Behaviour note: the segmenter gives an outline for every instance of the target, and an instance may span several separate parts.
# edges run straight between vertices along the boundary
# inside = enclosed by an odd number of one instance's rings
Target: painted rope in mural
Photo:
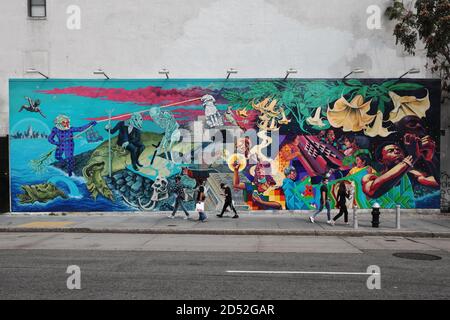
[[[180,187],[174,180],[180,176],[186,210],[195,210],[197,192],[200,186],[206,195],[205,210],[216,210],[223,202],[221,183],[234,189],[235,206],[240,210],[318,210],[321,182],[327,177],[331,208],[336,207],[338,187],[343,182],[351,195],[347,201],[350,207],[369,208],[377,201],[383,208],[440,208],[440,166],[439,159],[440,83],[434,80],[391,79],[343,80],[273,80],[10,80],[10,150],[12,211],[17,212],[162,211],[173,210]]]

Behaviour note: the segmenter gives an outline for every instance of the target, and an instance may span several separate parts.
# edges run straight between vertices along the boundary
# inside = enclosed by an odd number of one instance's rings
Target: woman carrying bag
[[[204,211],[205,209],[205,201],[206,197],[205,188],[203,185],[201,185],[198,190],[197,194],[196,203],[196,210],[198,211],[199,215],[199,221],[204,222],[208,221],[207,220],[207,217]]]

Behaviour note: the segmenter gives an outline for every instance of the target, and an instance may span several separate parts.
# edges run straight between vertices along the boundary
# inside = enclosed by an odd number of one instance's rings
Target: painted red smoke
[[[192,99],[199,98],[206,94],[216,95],[210,90],[199,87],[194,87],[187,89],[164,89],[152,86],[130,90],[119,88],[100,88],[79,86],[77,87],[71,87],[60,89],[56,88],[51,90],[39,91],[41,93],[55,95],[71,95],[111,101],[127,103],[133,103],[144,106],[159,105],[165,105]],[[179,124],[185,124],[194,120],[199,116],[204,115],[203,109],[199,109],[195,108],[176,108],[170,110]],[[251,128],[254,124],[257,117],[257,113],[250,110],[248,118],[244,119],[235,114],[235,118],[241,127],[247,129]],[[178,106],[200,106],[202,101],[198,100],[193,102],[188,102]],[[102,117],[88,118],[85,120],[90,120],[103,121],[108,119],[107,115]],[[226,104],[226,100],[220,97],[216,97],[218,104]],[[126,120],[131,116],[125,115],[122,117],[115,117],[116,121]],[[143,118],[147,121],[152,119],[148,114],[144,114]]]
[[[80,86],[76,87],[71,87],[60,89],[56,88],[51,90],[39,91],[40,93],[56,95],[65,94],[119,102],[129,102],[141,105],[157,105],[168,104],[201,97],[202,96],[211,92],[200,87],[194,87],[187,89],[163,89],[160,87],[149,86],[149,87],[130,90],[119,88],[97,88],[91,87]],[[200,101],[188,103],[185,105],[200,104]]]

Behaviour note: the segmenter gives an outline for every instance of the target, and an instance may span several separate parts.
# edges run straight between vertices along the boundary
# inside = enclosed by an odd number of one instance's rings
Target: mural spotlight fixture
[[[345,75],[343,79],[345,79],[352,75],[353,74],[360,74],[365,72],[365,70],[360,68],[355,68],[357,69],[354,69],[349,73],[346,75]]]
[[[160,74],[164,74],[166,77],[166,79],[169,79],[169,72],[170,74],[169,70],[165,69],[161,69],[158,73]]]
[[[101,69],[99,69],[93,72],[94,75],[102,75],[107,79],[109,80],[111,78]]]
[[[49,79],[49,77],[41,72],[33,68],[29,68],[31,69],[27,69],[26,72],[28,74],[38,74],[46,78],[47,79]]]
[[[407,75],[410,74],[416,74],[420,73],[420,69],[416,68],[412,68],[405,73],[398,78],[401,79]]]
[[[238,72],[239,71],[233,68],[231,68],[227,70],[227,75],[226,79],[228,80],[230,78],[231,74],[237,74]]]
[[[288,80],[286,79],[292,74],[297,74],[298,72],[298,70],[291,68],[286,71],[286,75],[284,79],[284,80]]]

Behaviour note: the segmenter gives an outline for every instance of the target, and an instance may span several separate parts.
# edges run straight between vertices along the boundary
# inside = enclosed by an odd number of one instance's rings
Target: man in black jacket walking
[[[233,204],[231,189],[223,183],[220,186],[221,188],[224,192],[225,197],[225,201],[221,214],[219,214],[216,216],[222,218],[225,211],[229,206],[232,210],[233,210],[235,214],[233,217],[234,218],[239,218],[239,217]]]

